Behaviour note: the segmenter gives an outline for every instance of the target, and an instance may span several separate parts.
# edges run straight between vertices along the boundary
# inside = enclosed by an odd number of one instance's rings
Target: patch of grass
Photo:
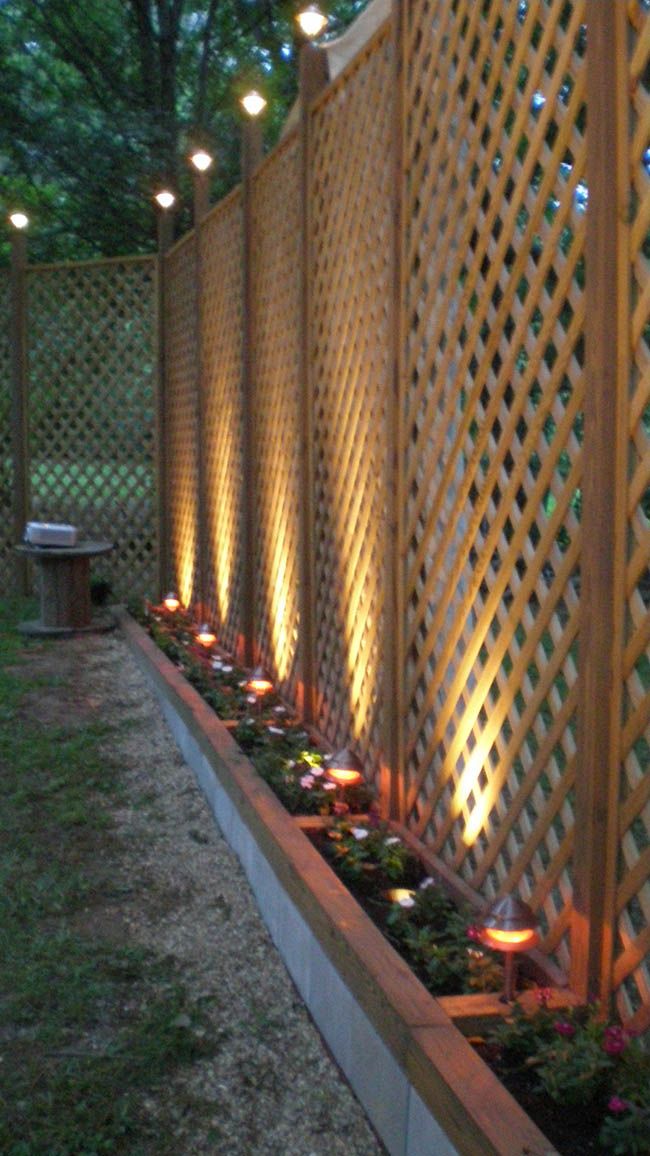
[[[45,696],[59,680],[42,676],[34,650],[15,632],[15,624],[27,616],[24,602],[0,603],[0,1006],[0,1151],[7,1156],[98,1156],[105,1153],[151,1156],[175,1151],[164,1089],[177,1071],[219,1048],[221,1040],[209,1027],[204,1007],[189,1000],[173,959],[96,935],[96,923],[85,918],[88,911],[101,914],[103,904],[115,905],[115,870],[120,846],[112,830],[111,807],[121,799],[120,768],[108,755],[113,723],[44,727],[33,704],[35,689]]]

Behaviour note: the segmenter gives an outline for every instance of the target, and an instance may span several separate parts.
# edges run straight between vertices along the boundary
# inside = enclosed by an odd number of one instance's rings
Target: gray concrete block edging
[[[117,612],[121,631],[153,690],[182,755],[196,777],[224,837],[239,858],[271,936],[297,988],[327,1044],[391,1156],[521,1156],[528,1151],[540,1156],[557,1156],[554,1149],[478,1057],[449,1018],[400,959],[259,776],[227,730],[183,676],[125,611]]]

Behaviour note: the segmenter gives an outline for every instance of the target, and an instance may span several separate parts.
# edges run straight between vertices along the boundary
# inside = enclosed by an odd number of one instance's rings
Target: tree
[[[132,253],[152,248],[151,194],[158,181],[173,181],[189,197],[184,155],[194,142],[214,149],[218,156],[217,195],[226,191],[237,180],[239,160],[237,85],[248,74],[256,74],[266,89],[271,109],[265,128],[272,143],[296,94],[295,0],[86,0],[82,6],[66,0],[0,0],[0,192],[8,211],[20,204],[36,218],[29,251],[39,260]],[[369,0],[335,0],[328,6],[335,30],[341,31]]]

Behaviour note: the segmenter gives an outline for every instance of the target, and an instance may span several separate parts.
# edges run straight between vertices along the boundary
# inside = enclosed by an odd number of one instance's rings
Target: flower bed
[[[175,638],[164,623],[162,644],[178,668],[194,685],[211,679],[212,663],[220,663],[229,687],[230,732],[242,738],[251,755],[276,768],[267,781],[278,778],[279,794],[294,813],[303,813],[311,808],[311,838],[372,917],[401,951],[404,941],[421,953],[414,970],[426,980],[428,972],[437,972],[453,989],[476,990],[466,972],[459,986],[455,974],[460,955],[473,959],[471,941],[468,954],[466,914],[446,905],[440,888],[428,882],[427,875],[414,875],[413,861],[397,838],[371,814],[370,819],[351,818],[341,804],[334,791],[324,789],[320,772],[326,758],[311,741],[306,731],[278,701],[269,696],[261,707],[249,700],[242,675],[224,655],[207,660],[181,626]],[[617,1063],[612,1051],[616,1025],[604,1025],[590,1012],[584,1025],[577,1013],[552,1010],[553,998],[531,1017],[516,1010],[511,1022],[494,1035],[483,1033],[474,1043],[488,1063],[540,1121],[561,1152],[571,1156],[606,1153],[647,1154],[647,1059],[635,1043],[624,1039],[637,1063]],[[475,1136],[465,1148],[454,1133],[454,1109],[449,1121],[446,1099],[439,1111],[460,1152],[521,1154],[527,1147],[508,1147],[495,1138],[484,1143]],[[585,1087],[596,1081],[598,1099],[587,1095],[584,1104],[573,1103],[570,1115],[561,1105],[557,1130],[548,1111],[572,1083]],[[442,925],[445,920],[462,924],[462,935],[448,952],[432,952],[431,930],[437,918],[436,946],[449,948]],[[581,1042],[586,1031],[594,1055],[599,1046],[605,1061],[596,1066],[595,1077],[582,1065],[589,1048]],[[555,1087],[543,1085],[562,1060],[567,1071],[577,1068],[575,1079],[563,1078]],[[400,902],[387,899],[383,893],[399,881],[409,892]],[[639,1086],[620,1078],[634,1066],[644,1073]],[[466,1050],[457,1078],[463,1082],[473,1069]],[[161,625],[154,616],[147,626],[160,646]],[[564,1141],[567,1123],[583,1120],[570,1140]],[[567,1023],[576,1029],[549,1033],[549,1016],[553,1025]],[[400,991],[393,994],[396,1003],[402,1003],[404,977],[400,976]],[[550,1152],[548,1145],[536,1148],[526,1141],[528,1151]],[[559,1048],[573,1042],[573,1052],[567,1055]],[[604,1071],[614,1080],[605,1086],[602,1081]],[[381,958],[375,943],[371,959]],[[496,1104],[500,1099],[492,1089],[489,1094]],[[438,1070],[446,1064],[444,1058],[437,1060]],[[447,1044],[452,1056],[457,1045]],[[271,752],[269,739],[279,747]],[[481,1083],[474,1073],[475,1090]],[[279,764],[269,756],[279,754]],[[442,1153],[452,1149],[434,1148]]]

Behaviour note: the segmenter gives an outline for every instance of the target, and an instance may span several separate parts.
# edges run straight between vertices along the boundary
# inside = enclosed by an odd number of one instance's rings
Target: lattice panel
[[[13,493],[14,475],[12,455],[11,419],[12,399],[11,361],[9,343],[11,299],[10,290],[10,275],[8,270],[0,270],[0,524],[2,528],[0,539],[0,583],[5,590],[12,588],[15,568],[12,548],[14,543],[13,522]]]
[[[408,339],[405,444],[406,503],[407,821],[485,899],[516,887],[540,913],[548,947],[566,961],[565,931],[570,908],[579,587],[583,290],[585,217],[584,58],[583,3],[416,0],[408,6],[407,51],[408,100],[406,221],[411,221],[406,251]]]
[[[650,19],[645,5],[629,5],[630,29],[631,152],[629,170],[636,213],[631,229],[632,312],[631,321],[632,369],[630,403],[629,477],[623,718],[622,791],[619,827],[621,831],[617,904],[618,922],[614,975],[622,1015],[631,1016],[642,1006],[650,1010],[650,455],[650,87],[648,82],[650,59]]]
[[[165,352],[166,394],[165,405],[168,520],[169,524],[171,565],[173,569],[169,585],[177,591],[184,605],[190,606],[197,598],[199,557],[198,552],[199,531],[198,464],[197,377],[198,373],[195,256],[194,238],[192,234],[168,254],[165,263]]]
[[[255,572],[256,576],[256,633],[262,661],[273,673],[282,691],[290,698],[296,698],[299,572],[299,465],[300,459],[299,382],[301,295],[301,226],[300,147],[295,134],[275,152],[256,176],[253,194],[254,262],[254,306],[255,396],[257,488]]]
[[[385,28],[329,91],[313,115],[313,161],[311,186],[314,319],[312,333],[315,393],[314,398],[316,645],[319,727],[336,746],[352,739],[370,764],[377,765],[380,742],[382,655],[386,537],[386,405],[390,381],[389,307],[391,288],[391,117],[392,70],[389,34]]]
[[[244,478],[242,451],[242,390],[243,275],[242,200],[239,189],[215,210],[201,228],[204,305],[202,311],[205,438],[204,445],[208,554],[206,599],[214,621],[219,625],[221,638],[228,649],[237,650],[241,637],[242,552],[241,540],[243,487],[248,479]]]
[[[155,414],[155,262],[150,258],[28,268],[27,279],[29,362],[29,399],[32,514],[38,520],[71,521],[89,536],[116,541],[116,550],[93,566],[93,574],[110,580],[113,597],[125,600],[149,592],[155,583],[157,546],[156,535],[154,440]]]

